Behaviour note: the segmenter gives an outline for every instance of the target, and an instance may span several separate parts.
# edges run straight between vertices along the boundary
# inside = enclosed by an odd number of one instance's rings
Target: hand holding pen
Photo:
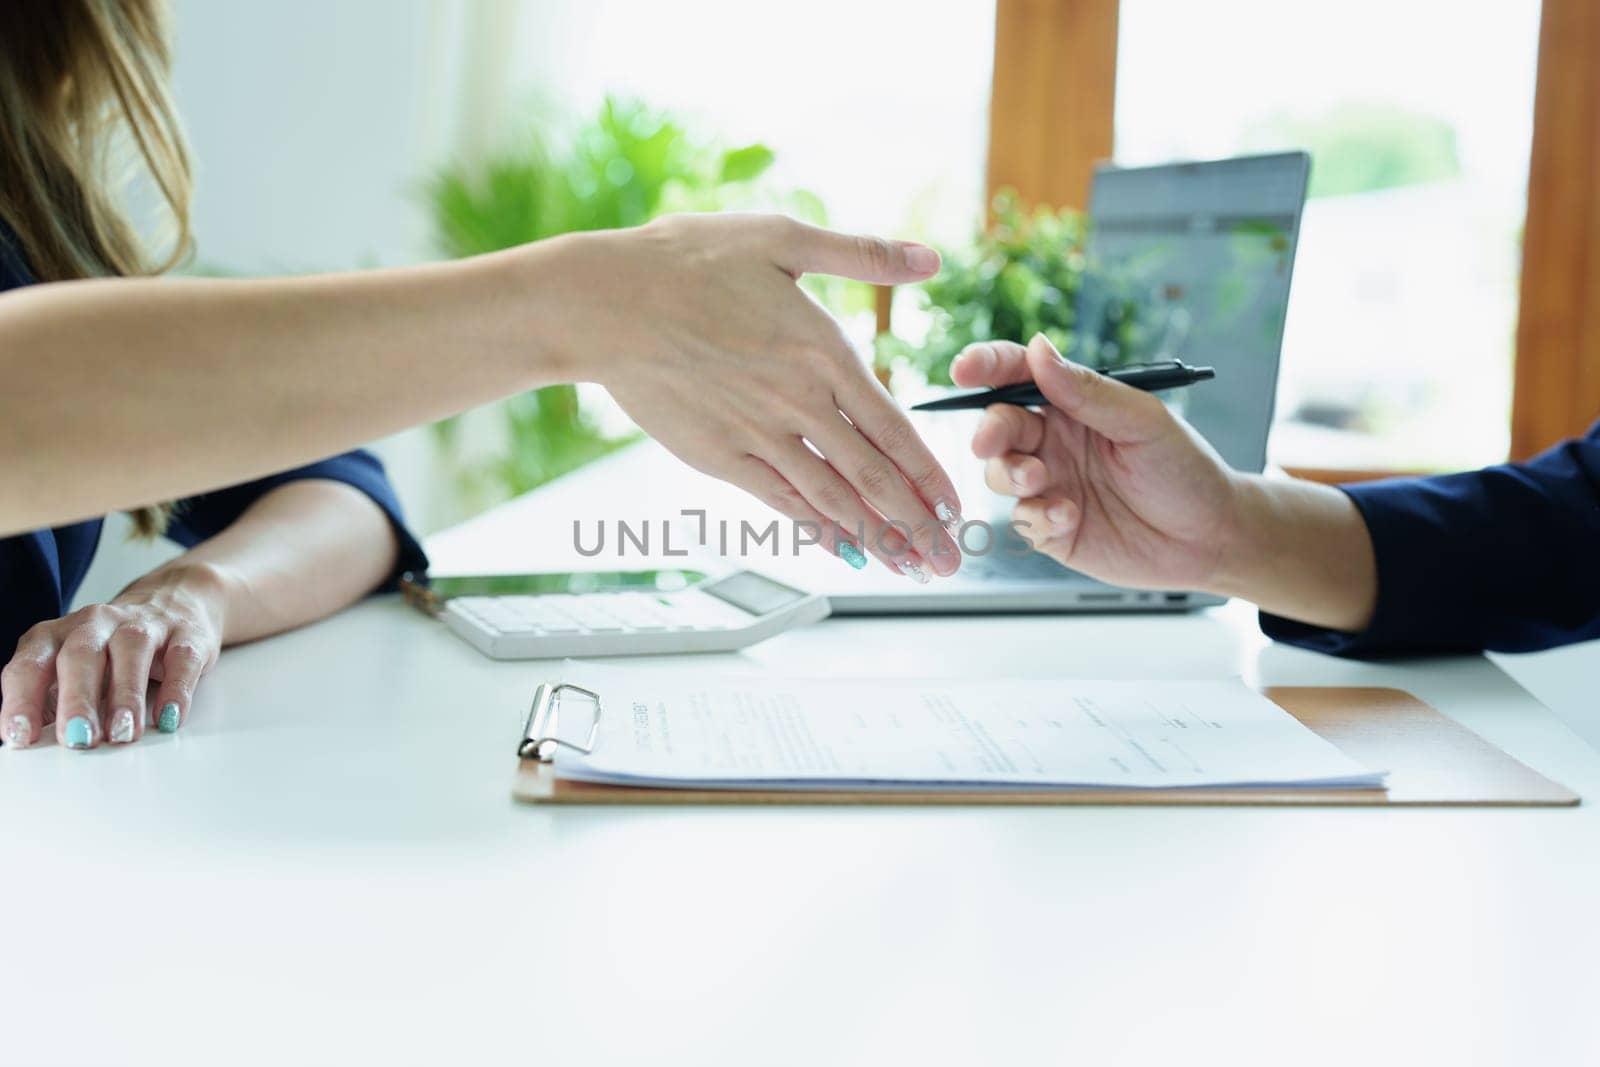
[[[962,387],[1034,384],[1046,399],[1041,405],[993,404],[982,414],[972,438],[972,452],[985,463],[985,483],[991,491],[1017,499],[1012,518],[1035,549],[1070,567],[1107,582],[1141,588],[1214,589],[1236,539],[1229,532],[1240,512],[1238,480],[1208,444],[1153,394],[1063,359],[1043,335],[1036,335],[1027,347],[1002,341],[970,346],[952,363],[951,378]]]

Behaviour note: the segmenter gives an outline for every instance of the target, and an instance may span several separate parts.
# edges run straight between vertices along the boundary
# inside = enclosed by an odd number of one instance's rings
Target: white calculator
[[[454,632],[488,656],[498,659],[534,659],[731,651],[751,645],[790,628],[823,620],[830,612],[825,596],[810,594],[751,571],[740,571],[673,590],[622,587],[603,591],[530,595],[459,595],[440,603],[436,614]]]

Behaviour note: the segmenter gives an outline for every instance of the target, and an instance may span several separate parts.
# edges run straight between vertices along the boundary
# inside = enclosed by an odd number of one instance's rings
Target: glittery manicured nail
[[[25,715],[15,714],[6,725],[6,743],[12,747],[21,748],[27,747],[31,740],[31,724]]]
[[[118,710],[113,714],[109,734],[110,741],[119,744],[124,744],[132,742],[135,736],[135,718],[132,710],[124,708]]]
[[[65,741],[68,747],[76,749],[88,749],[92,743],[94,730],[88,718],[80,716],[72,718],[67,724],[64,731]]]
[[[839,541],[836,546],[839,557],[849,564],[853,569],[862,570],[867,564],[867,558],[860,548],[850,541]]]
[[[178,730],[180,723],[180,715],[178,705],[174,702],[169,702],[160,709],[157,721],[158,730],[165,733],[173,733]]]
[[[935,515],[943,527],[948,531],[954,532],[961,524],[962,520],[959,512],[949,501],[939,501],[935,506]]]
[[[911,559],[897,560],[897,565],[905,575],[920,585],[929,584],[930,576],[920,563]]]

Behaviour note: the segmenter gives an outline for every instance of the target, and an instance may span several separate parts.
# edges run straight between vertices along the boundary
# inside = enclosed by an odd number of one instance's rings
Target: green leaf
[[[766,171],[775,161],[775,153],[765,145],[753,144],[744,147],[730,150],[723,154],[720,173],[722,182],[742,182],[754,180]]]

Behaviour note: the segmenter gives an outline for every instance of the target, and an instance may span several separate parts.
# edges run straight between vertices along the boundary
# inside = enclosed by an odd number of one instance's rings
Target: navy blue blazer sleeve
[[[1582,438],[1566,442],[1527,462],[1444,476],[1399,479],[1342,487],[1360,509],[1372,537],[1377,563],[1378,595],[1375,613],[1367,630],[1353,634],[1323,630],[1262,613],[1261,628],[1274,639],[1337,655],[1369,656],[1480,651],[1530,651],[1600,637],[1600,426],[1599,422]]]
[[[190,547],[215,535],[234,522],[251,504],[276,487],[299,480],[323,479],[341,482],[365,494],[386,514],[399,544],[398,562],[382,588],[393,589],[401,573],[426,570],[428,560],[416,538],[407,527],[399,502],[378,459],[366,450],[357,450],[254,481],[181,500],[167,529],[167,536],[185,547]]]

